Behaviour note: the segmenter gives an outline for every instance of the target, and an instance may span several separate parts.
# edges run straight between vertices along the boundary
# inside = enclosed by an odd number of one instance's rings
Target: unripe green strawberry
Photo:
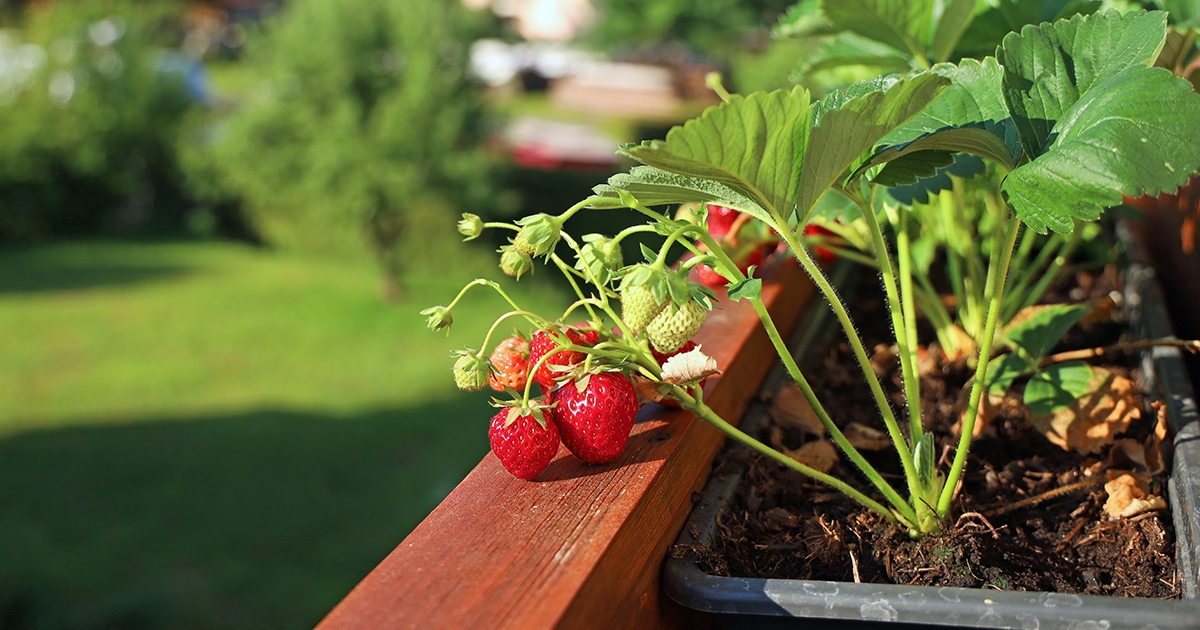
[[[518,252],[512,245],[501,246],[500,267],[503,273],[510,276],[519,279],[523,274],[532,270],[533,264],[531,257],[529,255]]]
[[[690,300],[681,307],[672,302],[647,325],[646,332],[653,347],[660,352],[668,354],[674,352],[682,347],[699,331],[707,316],[707,309],[696,300]]]
[[[490,364],[478,353],[472,350],[455,352],[458,357],[453,368],[454,378],[457,386],[462,390],[473,391],[482,389],[487,382],[491,372]]]
[[[637,285],[623,288],[620,293],[622,313],[622,318],[629,327],[635,332],[639,332],[646,328],[651,321],[663,311],[667,303],[665,295],[662,299],[657,298],[652,290],[647,285]]]

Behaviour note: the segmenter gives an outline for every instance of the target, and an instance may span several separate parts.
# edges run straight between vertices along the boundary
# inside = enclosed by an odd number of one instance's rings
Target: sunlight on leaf
[[[643,164],[688,177],[713,180],[731,188],[753,200],[761,207],[778,210],[786,215],[790,210],[790,201],[796,198],[799,163],[809,139],[810,105],[808,92],[798,87],[792,90],[753,94],[747,97],[736,95],[727,103],[707,109],[701,116],[671,130],[664,141],[653,141],[625,148],[622,152]]]

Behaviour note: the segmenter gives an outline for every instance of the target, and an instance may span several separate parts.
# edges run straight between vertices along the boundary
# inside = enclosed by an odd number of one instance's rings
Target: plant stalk
[[[1019,217],[1013,216],[1008,222],[1004,248],[995,264],[989,265],[988,278],[992,295],[990,300],[973,383],[963,423],[958,448],[937,504],[937,514],[944,520],[948,515],[958,482],[965,466],[977,416],[979,402],[986,384],[986,376],[1001,306],[1009,263],[1021,225]]]

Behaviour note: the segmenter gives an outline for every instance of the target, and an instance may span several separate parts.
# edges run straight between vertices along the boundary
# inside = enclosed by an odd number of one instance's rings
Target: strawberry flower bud
[[[609,284],[623,264],[623,255],[619,243],[597,234],[590,234],[583,237],[585,243],[581,249],[575,268],[581,271],[589,271],[602,284]]]
[[[490,365],[479,352],[468,349],[454,353],[459,356],[454,365],[453,372],[456,384],[459,389],[470,391],[476,391],[482,389],[486,384],[491,372]]]
[[[514,239],[512,244],[516,251],[529,256],[543,256],[552,252],[560,239],[561,235],[561,222],[555,218],[545,214],[537,214],[522,219],[517,222],[522,228]]]
[[[484,228],[483,222],[479,216],[471,213],[463,213],[462,218],[457,224],[457,228],[460,234],[464,236],[464,240],[469,241],[479,237],[482,233]]]
[[[453,318],[451,310],[444,306],[438,305],[420,311],[420,315],[427,315],[427,325],[430,330],[436,331],[444,328],[448,330],[451,326],[453,322]]]
[[[531,271],[533,267],[533,262],[530,255],[517,251],[512,245],[501,246],[500,269],[507,275],[519,279],[523,274]]]

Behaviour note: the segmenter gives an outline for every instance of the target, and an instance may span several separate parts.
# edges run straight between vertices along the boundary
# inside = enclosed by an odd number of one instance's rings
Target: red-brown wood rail
[[[490,452],[461,484],[317,626],[319,630],[350,628],[672,628],[690,624],[690,614],[663,595],[659,586],[660,565],[691,509],[693,495],[707,480],[711,460],[725,436],[691,414],[657,405],[644,406],[624,454],[614,462],[599,466],[584,465],[562,448],[547,470],[530,483],[509,475]],[[722,300],[696,339],[726,372],[707,384],[706,401],[725,418],[736,423],[775,359],[774,351],[750,304]],[[806,275],[789,261],[774,268],[765,280],[762,295],[778,328],[787,335],[814,290]]]

